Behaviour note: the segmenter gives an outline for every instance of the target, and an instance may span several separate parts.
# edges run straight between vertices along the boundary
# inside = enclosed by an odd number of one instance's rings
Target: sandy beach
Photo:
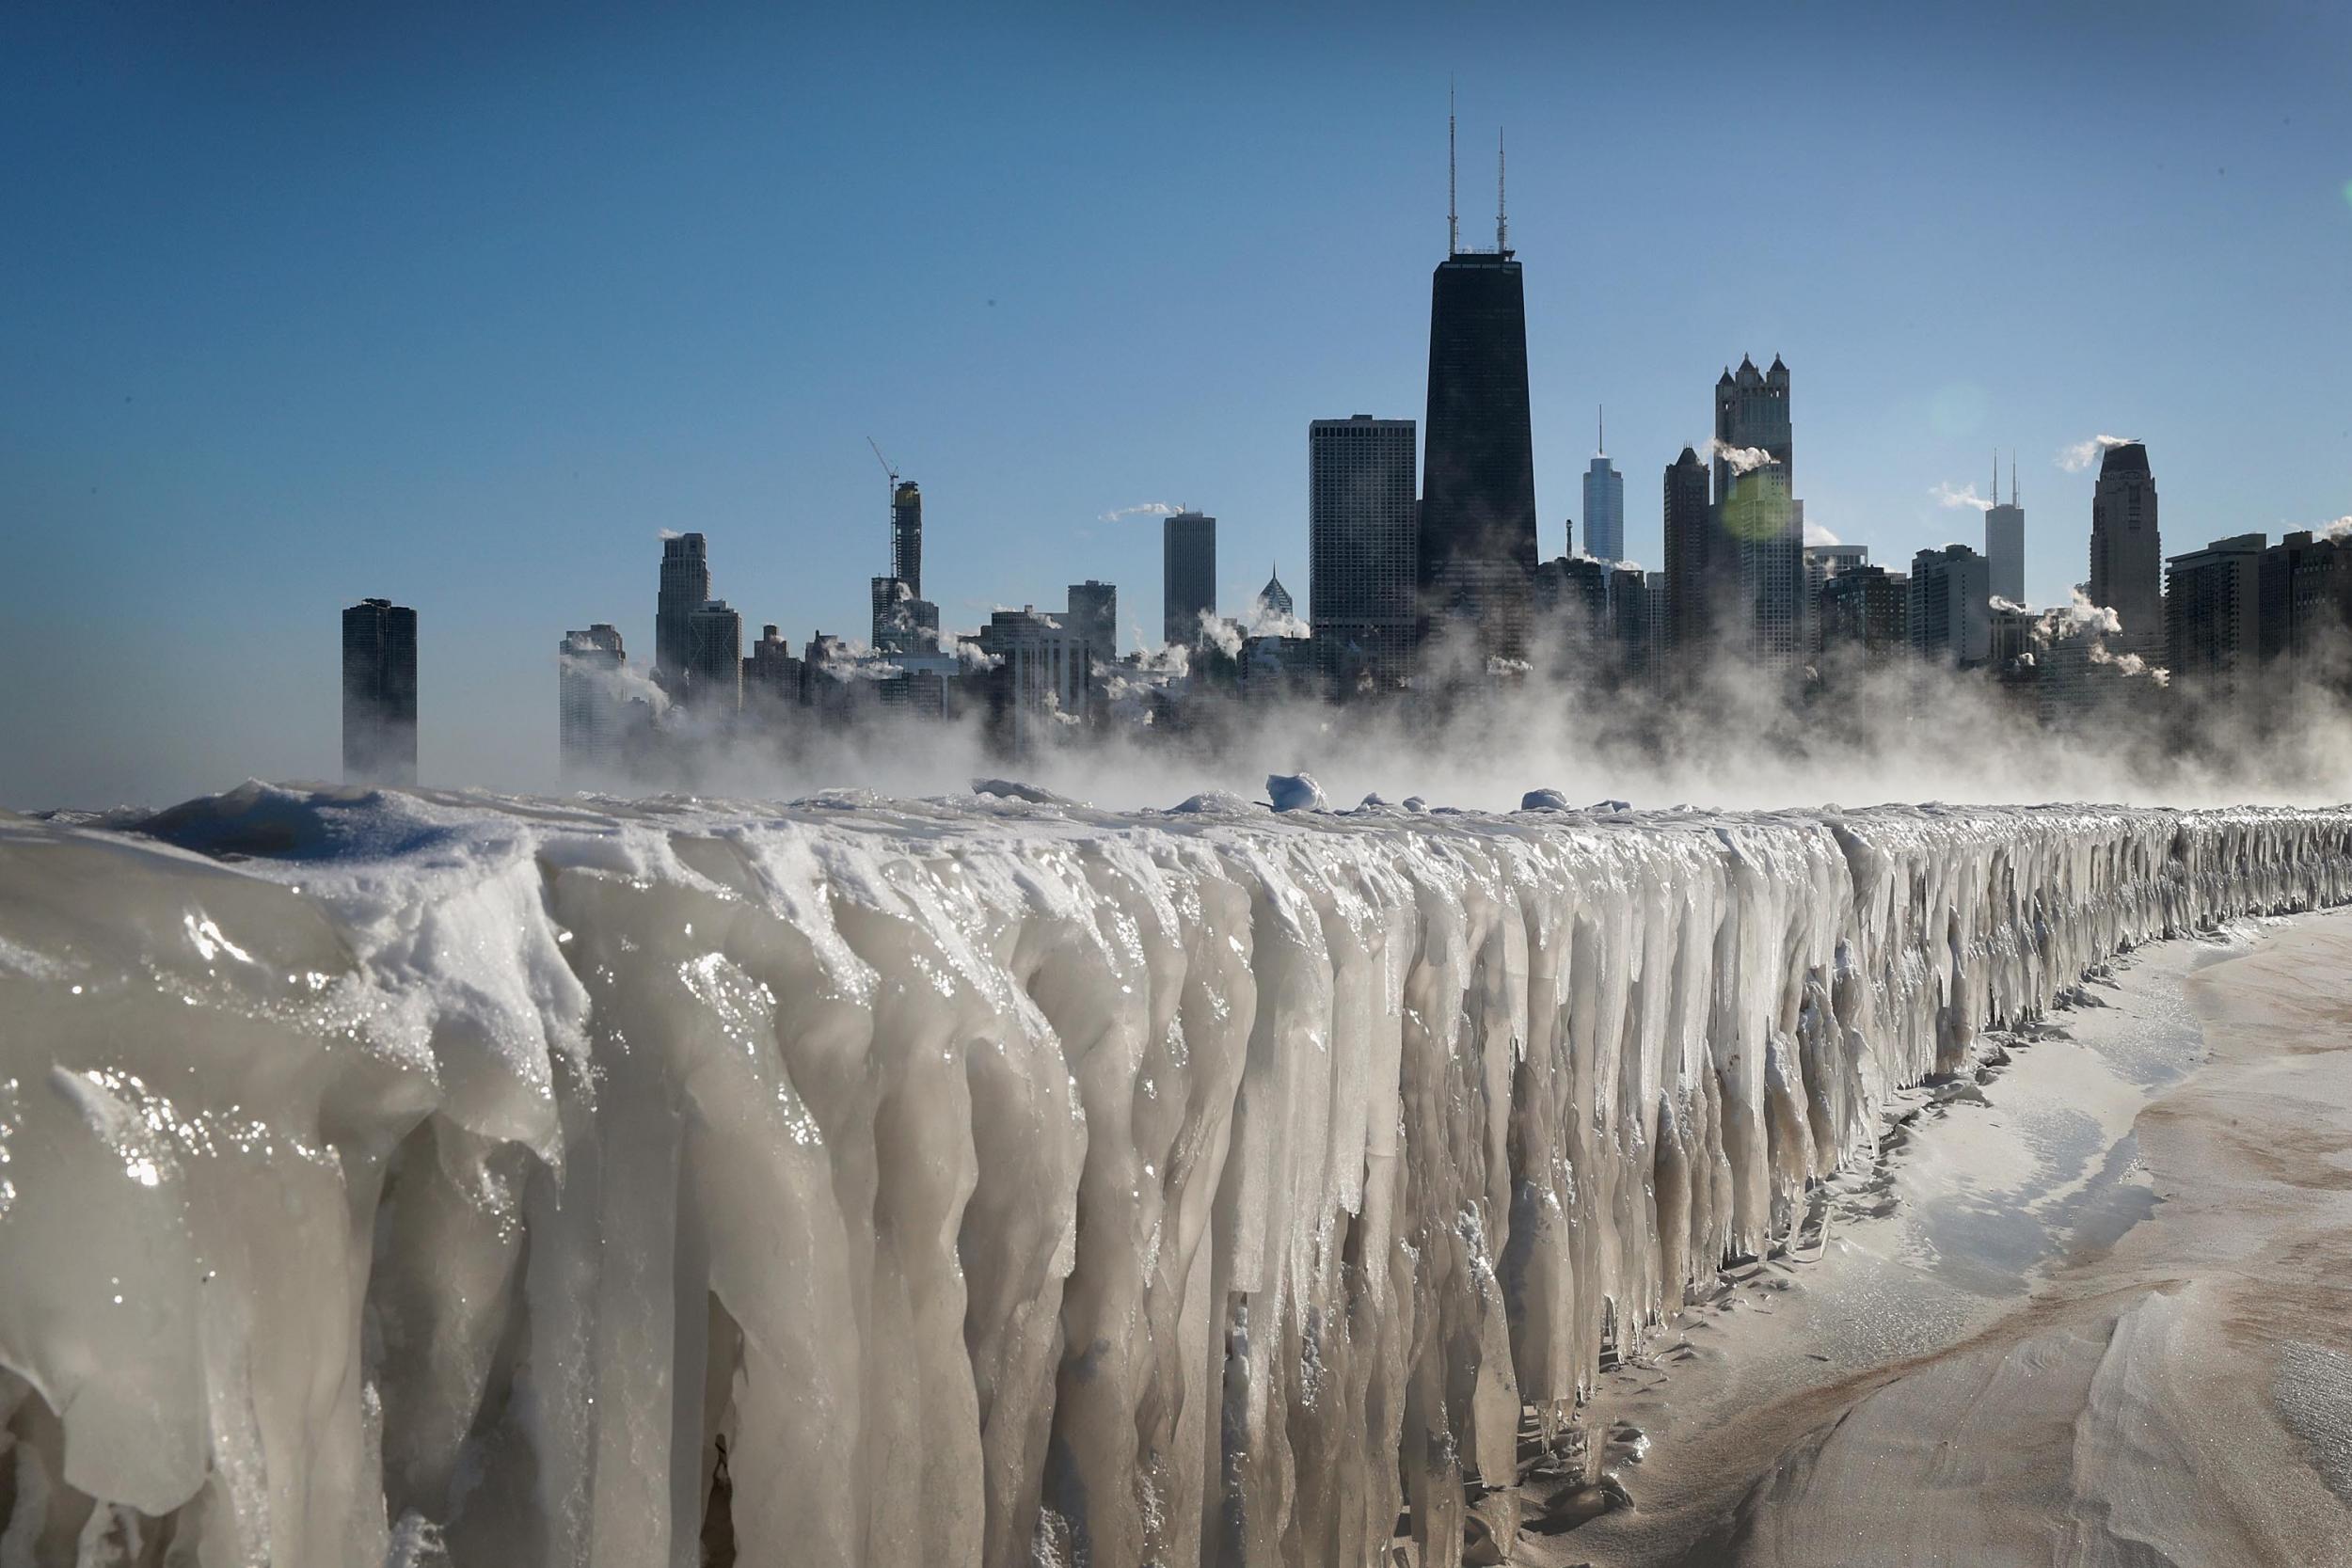
[[[1744,1270],[1603,1376],[1586,1421],[1613,1483],[1597,1492],[1535,1457],[1520,1489],[1482,1502],[1517,1563],[1633,1566],[2352,1563],[2352,916],[2338,912],[2152,946],[2119,960],[2025,1037],[1992,1039],[1982,1071],[1907,1095],[1882,1161],[1825,1186],[1797,1246]]]

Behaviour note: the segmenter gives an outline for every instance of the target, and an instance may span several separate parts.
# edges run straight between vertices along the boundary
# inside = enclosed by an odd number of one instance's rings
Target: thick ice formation
[[[997,793],[914,804],[832,795],[785,809],[294,793],[257,785],[156,818],[146,836],[0,817],[0,1559],[41,1562],[690,1564],[723,1536],[746,1563],[1372,1563],[1407,1502],[1428,1562],[1459,1553],[1463,1478],[1508,1479],[1521,1402],[1565,1416],[1607,1338],[1637,1338],[1727,1255],[1768,1247],[1809,1179],[1867,1149],[1889,1087],[1961,1063],[1978,1027],[2038,1012],[2087,965],[2149,938],[2352,897],[2352,812],[1906,809],[1734,816],[1543,810],[1507,816],[1219,809],[1123,817]]]

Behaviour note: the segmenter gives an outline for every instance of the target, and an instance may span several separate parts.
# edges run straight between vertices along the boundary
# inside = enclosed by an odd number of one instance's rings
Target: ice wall
[[[0,819],[0,1562],[691,1564],[729,1548],[745,1563],[1373,1563],[1407,1502],[1430,1563],[1459,1554],[1463,1478],[1508,1479],[1521,1403],[1565,1412],[1609,1335],[1637,1338],[1727,1255],[1768,1246],[1809,1179],[1867,1150],[1888,1088],[1961,1063],[1979,1027],[2039,1012],[2088,965],[2141,940],[2352,897],[2352,812],[1881,809],[1773,815],[1287,813],[1208,798],[1181,812],[1117,817],[1047,800],[820,799],[783,809],[290,792],[255,785],[124,831]]]

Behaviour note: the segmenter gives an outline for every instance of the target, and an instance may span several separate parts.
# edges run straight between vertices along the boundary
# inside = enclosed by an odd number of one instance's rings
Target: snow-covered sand
[[[1648,1358],[1603,1375],[1594,1404],[1598,1425],[1643,1432],[1645,1452],[1613,1456],[1634,1504],[1559,1537],[1523,1536],[1514,1561],[1748,1565],[2338,1564],[2352,1562],[2352,917],[2338,911],[2140,949],[1995,1069],[1945,1087],[1915,1116],[1881,1167],[1832,1182],[1820,1224],[1787,1256],[1753,1267]],[[1523,1508],[1531,1517],[1561,1484],[1536,1480]]]
[[[1983,1026],[2030,1022],[2109,955],[2160,937],[2352,899],[2352,811],[1896,807],[1750,814],[1538,808],[1508,813],[1273,811],[1226,796],[1123,816],[1003,791],[910,802],[845,792],[784,806],[251,787],[137,825],[0,820],[0,1557],[193,1564],[693,1564],[709,1538],[749,1563],[1385,1563],[1402,1510],[1422,1563],[1449,1565],[1478,1528],[1465,1489],[1517,1484],[1524,1450],[1560,1433],[1606,1354],[1670,1352],[1686,1292],[1714,1289],[1718,1260],[1800,1241],[1814,1180],[1868,1159],[1892,1096],[1971,1060]],[[1856,1298],[1854,1359],[1933,1348],[1965,1329],[1966,1270],[2028,1265],[2031,1233],[1967,1203],[1915,1211],[1947,1266],[1937,1290]],[[2131,1101],[2095,1074],[2054,1085],[2012,1179],[2121,1231],[2129,1184],[2034,1162],[2111,1138]],[[2336,1347],[2314,1337],[2285,1375],[2318,1388]]]

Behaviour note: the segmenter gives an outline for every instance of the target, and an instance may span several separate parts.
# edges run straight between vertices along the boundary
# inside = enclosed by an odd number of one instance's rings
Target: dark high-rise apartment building
[[[1994,505],[1985,511],[1985,554],[1987,558],[1992,595],[2022,607],[2025,603],[2024,568],[2026,515],[2019,502],[2014,460],[2010,499],[2005,505],[1998,501],[1997,457],[1994,474]]]
[[[680,680],[689,668],[689,620],[696,609],[709,600],[711,584],[705,537],[701,532],[664,536],[658,601],[656,635],[656,673],[675,692],[683,689]]]
[[[1718,588],[1727,552],[1718,550],[1710,505],[1708,468],[1692,449],[1686,445],[1677,461],[1664,468],[1663,499],[1666,622],[1663,641],[1687,664],[1695,664],[1711,639]]]
[[[741,707],[742,632],[741,616],[723,600],[707,600],[688,614],[685,667],[687,705],[698,712],[734,714]]]
[[[2263,641],[2261,584],[2265,535],[2250,533],[2214,542],[2203,549],[2170,559],[2165,598],[2165,660],[2175,681],[2215,694],[2236,694],[2252,677],[2259,663]]]
[[[1801,656],[1804,625],[1802,510],[1793,494],[1793,453],[1789,372],[1777,356],[1769,370],[1760,372],[1745,356],[1737,372],[1726,370],[1716,385],[1713,457],[1714,506],[1722,540],[1736,563],[1740,611],[1747,619],[1747,652],[1762,667],[1787,671]]]
[[[1859,564],[1845,567],[1822,580],[1815,609],[1820,651],[1825,659],[1836,658],[1842,651],[1874,660],[1909,649],[1909,578],[1876,565]]]
[[[892,513],[892,577],[906,585],[911,597],[921,598],[922,546],[922,501],[919,487],[914,481],[899,481],[893,489]]]
[[[1089,657],[1094,665],[1108,665],[1118,662],[1117,592],[1115,585],[1089,578],[1086,582],[1068,585],[1065,625],[1082,637],[1087,644]]]
[[[1418,575],[1419,624],[1423,633],[1447,620],[1475,626],[1480,644],[1491,652],[1514,653],[1523,641],[1538,553],[1522,270],[1498,233],[1497,251],[1450,254],[1433,275]]]
[[[2110,653],[2137,653],[2153,662],[2163,658],[2165,639],[2163,573],[2156,489],[2143,444],[2129,442],[2106,449],[2094,493],[2090,557],[2089,596],[2094,604],[2116,610],[2121,621],[2121,633],[2106,639]]]
[[[1358,415],[1344,420],[1315,420],[1310,424],[1309,615],[1317,665],[1324,676],[1350,689],[1360,676],[1377,687],[1393,686],[1409,673],[1417,604],[1418,522],[1416,490],[1416,421]]]
[[[416,610],[371,597],[342,611],[342,745],[344,776],[347,783],[411,784],[417,782],[418,675]]]
[[[2265,663],[2286,657],[2300,663],[2315,660],[2333,648],[2340,656],[2329,662],[2343,668],[2342,651],[2352,650],[2352,529],[2319,536],[2307,530],[2289,533],[2264,553],[2260,583],[2260,650]]]
[[[1984,558],[1965,545],[1952,544],[1940,550],[1922,550],[1915,554],[1909,590],[1908,624],[1912,649],[1921,659],[1970,668],[1984,665],[1992,655],[1992,629],[1988,565]]]
[[[1200,637],[1202,614],[1214,617],[1216,601],[1216,518],[1187,510],[1164,518],[1164,641],[1189,647]]]

